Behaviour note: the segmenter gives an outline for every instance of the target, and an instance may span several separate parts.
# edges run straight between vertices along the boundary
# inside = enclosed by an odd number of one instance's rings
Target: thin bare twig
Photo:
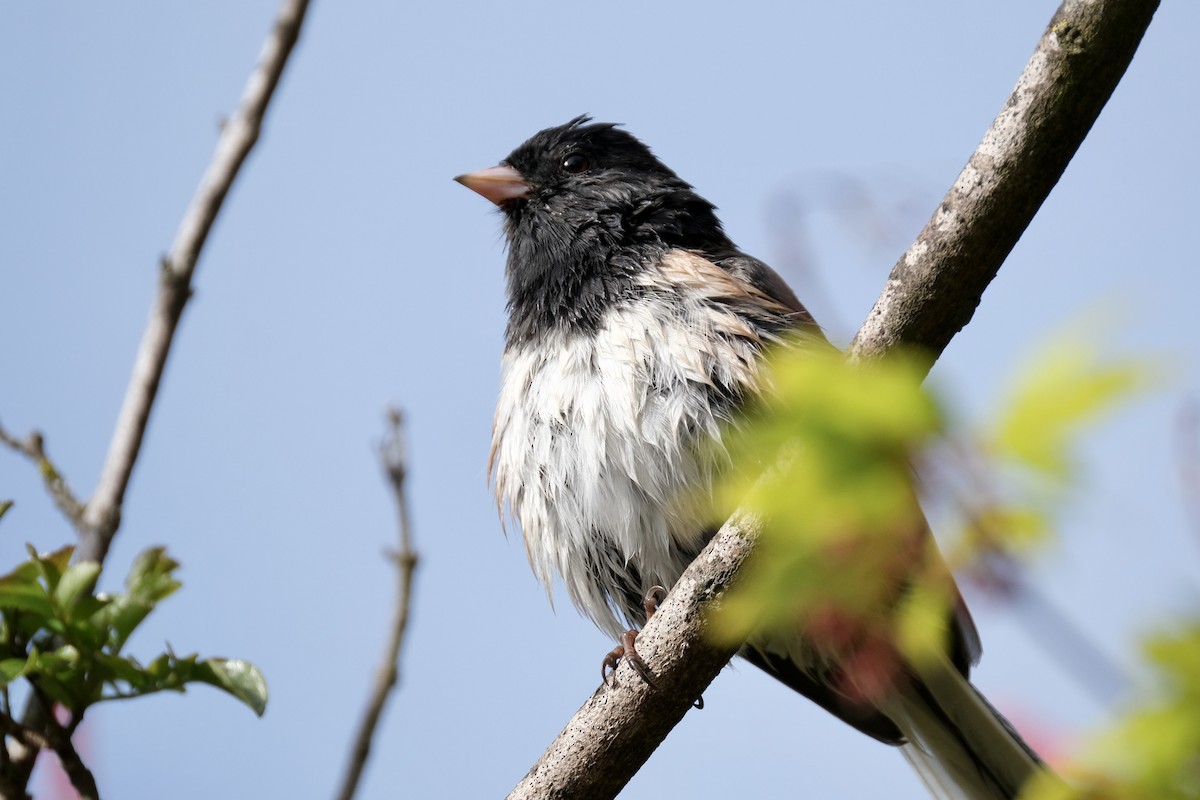
[[[1043,650],[1059,663],[1102,706],[1113,708],[1127,696],[1132,682],[1128,675],[1030,580],[1024,566],[1010,553],[1000,548],[980,554],[981,568],[986,571],[991,579],[1001,582],[1002,587],[997,590],[1023,620],[1027,631],[1039,642]]]
[[[29,458],[37,465],[47,490],[55,504],[73,526],[80,526],[84,506],[78,500],[58,469],[46,454],[43,435],[37,431],[33,431],[23,440],[17,439],[9,434],[0,425],[0,442]]]
[[[1178,414],[1176,426],[1176,453],[1178,474],[1185,511],[1189,516],[1193,532],[1200,541],[1200,402],[1193,398],[1183,404]]]
[[[895,267],[882,294],[851,346],[850,358],[873,359],[901,345],[925,348],[935,359],[970,318],[984,290],[1067,165],[1125,71],[1158,5],[1157,0],[1065,0],[1048,26],[1008,101],[920,237]],[[734,653],[734,648],[715,646],[705,635],[709,610],[719,602],[753,547],[758,521],[741,514],[726,523],[683,576],[638,637],[638,650],[655,674],[659,690],[649,691],[626,661],[618,667],[616,688],[599,687],[508,798],[612,798],[625,785]]]
[[[375,676],[374,684],[353,743],[343,780],[337,796],[341,800],[351,800],[355,793],[371,749],[373,738],[387,700],[399,679],[399,660],[410,613],[413,578],[419,556],[411,546],[409,509],[405,487],[408,468],[407,450],[401,411],[393,408],[388,410],[388,432],[379,449],[379,454],[395,500],[398,514],[398,549],[390,555],[397,568],[397,594],[388,644],[383,658]]]
[[[6,714],[0,714],[0,732],[7,737],[11,736],[23,744],[30,747],[48,749],[53,748],[49,738],[37,731],[26,728]]]
[[[998,474],[985,463],[986,458],[978,448],[962,443],[951,443],[933,458],[922,461],[918,468],[925,489],[922,494],[963,520],[964,530],[955,548],[945,554],[952,568],[981,591],[1001,602],[1023,621],[1026,630],[1042,648],[1085,688],[1101,706],[1111,708],[1122,701],[1132,682],[1115,660],[1110,657],[1030,580],[1027,567],[1016,553],[1012,542],[992,511],[1003,504]]]
[[[95,492],[78,514],[77,527],[81,538],[75,558],[103,563],[119,526],[124,498],[140,449],[179,320],[189,297],[195,269],[210,230],[245,159],[259,138],[265,113],[301,31],[309,0],[284,0],[241,97],[237,110],[222,128],[214,156],[181,223],[169,253],[161,263],[159,286],[135,360],[134,367]],[[10,746],[11,785],[26,786],[39,748]],[[46,708],[32,699],[23,713],[22,724],[31,729],[47,730],[53,723]]]
[[[94,776],[74,746],[71,734],[51,716],[51,721],[48,728],[50,749],[58,756],[63,770],[82,800],[99,800],[99,792]]]
[[[265,113],[300,33],[308,5],[308,0],[285,0],[245,88],[237,110],[222,128],[214,156],[180,225],[170,251],[162,261],[158,291],[135,360],[134,367],[96,490],[83,511],[83,538],[78,555],[80,559],[103,562],[119,524],[124,498],[140,449],[177,326],[190,295],[194,272],[208,235],[241,166],[259,138]]]
[[[83,716],[75,715],[69,728],[61,725],[52,712],[46,715],[45,724],[38,730],[14,722],[7,716],[0,720],[6,736],[11,736],[25,748],[35,754],[41,749],[51,750],[57,755],[65,773],[82,800],[99,800],[98,788],[93,775],[83,761],[72,741],[72,734]],[[42,708],[53,709],[53,702],[36,681],[30,681],[35,700]]]

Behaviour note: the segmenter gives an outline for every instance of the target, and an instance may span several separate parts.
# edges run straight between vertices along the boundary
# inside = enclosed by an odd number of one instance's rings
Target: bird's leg
[[[621,641],[605,658],[602,663],[602,681],[609,686],[610,668],[614,674],[619,662],[624,658],[647,684],[653,688],[657,688],[652,678],[648,666],[636,651],[635,640],[638,634],[637,630],[629,629],[622,636]],[[668,593],[664,587],[656,585],[649,589],[642,600],[647,624],[662,602]]]

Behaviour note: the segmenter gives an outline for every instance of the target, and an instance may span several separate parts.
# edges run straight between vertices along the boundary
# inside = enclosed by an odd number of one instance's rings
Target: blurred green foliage
[[[1150,685],[1145,689],[1145,697],[1108,729],[1098,733],[1079,761],[1059,768],[1071,781],[1071,788],[1034,782],[1022,794],[1022,800],[1194,800],[1200,797],[1200,619],[1180,621],[1172,630],[1149,637],[1145,645],[1145,655],[1152,668]]]
[[[945,528],[954,533],[947,552],[956,568],[969,566],[991,551],[1030,553],[1051,540],[1055,514],[1079,476],[1078,441],[1102,414],[1153,382],[1156,370],[1141,360],[1102,360],[1091,336],[1070,334],[1047,344],[1027,361],[986,423],[971,430],[958,423],[935,393],[923,385],[929,361],[904,352],[880,362],[851,366],[837,351],[804,341],[777,348],[765,367],[763,385],[771,387],[751,403],[744,422],[726,433],[720,456],[731,465],[715,497],[714,515],[723,519],[735,506],[754,511],[764,522],[755,555],[714,618],[716,635],[738,641],[772,632],[804,634],[811,646],[844,663],[867,653],[891,653],[874,661],[875,691],[888,689],[877,673],[944,653],[957,592],[944,560],[933,543],[917,495],[924,493],[949,512]],[[1058,800],[1069,797],[1200,799],[1200,622],[1191,621],[1153,639],[1148,650],[1155,676],[1153,697],[1116,723],[1076,765],[1054,765],[1072,780],[1070,787],[1053,780],[1026,788],[1028,800]]]
[[[993,458],[1009,460],[1027,469],[1037,477],[1068,483],[1075,474],[1074,443],[1081,432],[1101,414],[1146,385],[1153,377],[1149,365],[1137,361],[1103,362],[1085,337],[1072,334],[1051,342],[1037,352],[1013,382],[1007,400],[996,410],[994,423],[982,431],[988,452]]]
[[[840,660],[865,652],[873,652],[873,670],[888,669],[888,657],[871,644],[943,650],[947,631],[944,608],[954,600],[953,582],[930,541],[915,491],[911,458],[929,441],[944,434],[945,415],[935,398],[920,387],[925,365],[917,358],[899,357],[860,368],[849,368],[840,353],[828,348],[792,347],[778,349],[768,363],[766,384],[772,387],[749,411],[746,423],[731,431],[722,444],[734,466],[715,499],[723,509],[742,504],[766,520],[759,544],[744,581],[722,604],[716,630],[739,640],[769,630],[803,630],[815,646]],[[921,591],[906,591],[916,580]]]

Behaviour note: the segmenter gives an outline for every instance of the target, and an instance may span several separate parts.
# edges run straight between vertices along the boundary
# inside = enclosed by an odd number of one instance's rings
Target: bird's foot
[[[631,629],[624,633],[620,644],[607,654],[602,664],[602,679],[606,685],[612,686],[610,679],[621,660],[627,661],[644,681],[653,688],[657,687],[645,662],[637,652],[635,646],[635,641],[638,631]]]
[[[628,662],[645,682],[653,688],[657,688],[648,667],[636,650],[635,641],[638,634],[637,630],[629,629],[622,636],[621,643],[606,655],[602,663],[602,679],[605,684],[611,686],[609,679],[622,659]],[[657,610],[661,602],[665,599],[667,592],[664,587],[655,585],[649,589],[643,599],[643,603],[647,623]]]
[[[641,678],[652,688],[657,689],[648,666],[636,651],[635,640],[639,631],[631,629],[623,633],[621,641],[605,658],[602,664],[602,679],[606,686],[612,686],[608,678],[614,674],[621,659],[627,660]],[[643,599],[647,623],[665,599],[667,592],[664,587],[655,585],[647,592]],[[704,709],[704,700],[701,695],[693,701],[693,708]]]

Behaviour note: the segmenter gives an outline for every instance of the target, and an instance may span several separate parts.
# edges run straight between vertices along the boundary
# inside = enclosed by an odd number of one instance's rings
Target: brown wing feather
[[[740,299],[775,313],[786,311],[792,324],[826,342],[826,338],[815,320],[780,275],[762,261],[735,250],[712,258],[688,251],[671,251],[663,261],[663,269],[673,280],[695,287],[702,287],[716,296]],[[829,684],[812,677],[787,658],[746,647],[742,654],[750,662],[859,730],[881,741],[892,744],[903,743],[903,736],[893,722],[877,710],[854,703],[836,692]],[[980,638],[968,609],[955,588],[955,605],[951,627],[950,657],[958,671],[966,678],[981,654]]]

